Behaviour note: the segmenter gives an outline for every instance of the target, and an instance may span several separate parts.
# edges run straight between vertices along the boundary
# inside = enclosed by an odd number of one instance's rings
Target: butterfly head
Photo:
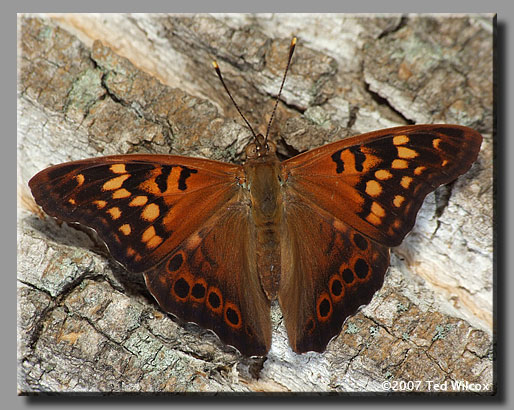
[[[247,160],[254,159],[263,158],[276,153],[276,145],[272,142],[263,137],[261,134],[257,134],[255,142],[250,143],[246,148],[246,156]]]

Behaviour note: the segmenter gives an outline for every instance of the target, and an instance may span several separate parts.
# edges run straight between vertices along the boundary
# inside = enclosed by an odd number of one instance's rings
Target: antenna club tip
[[[213,59],[212,64],[214,69],[219,69],[218,63],[214,60]]]
[[[294,36],[291,41],[291,46],[295,46],[297,42],[297,38],[298,37]]]

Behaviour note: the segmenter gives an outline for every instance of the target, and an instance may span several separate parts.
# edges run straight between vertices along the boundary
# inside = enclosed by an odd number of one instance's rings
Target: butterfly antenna
[[[212,63],[215,70],[219,78],[229,97],[233,103],[238,112],[245,122],[252,133],[256,141],[257,143],[258,141],[257,136],[254,131],[247,119],[245,117],[242,113],[230,92],[224,81],[220,71],[219,66],[216,61],[213,61]]]
[[[296,37],[293,37],[291,41],[291,42],[287,64],[279,91],[278,95],[277,95],[274,107],[268,124],[266,133],[265,138],[265,143],[267,142],[269,133],[271,126],[278,104],[279,100],[285,81],[292,58],[294,51],[296,45],[297,39]]]

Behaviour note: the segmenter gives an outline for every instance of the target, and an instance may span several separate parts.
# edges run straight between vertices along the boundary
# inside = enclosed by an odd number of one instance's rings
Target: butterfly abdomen
[[[282,221],[282,196],[279,181],[279,162],[275,155],[256,161],[248,161],[245,165],[246,176],[248,181],[250,199],[253,217],[256,248],[256,263],[262,287],[268,298],[273,301],[277,296],[280,279],[280,229]]]

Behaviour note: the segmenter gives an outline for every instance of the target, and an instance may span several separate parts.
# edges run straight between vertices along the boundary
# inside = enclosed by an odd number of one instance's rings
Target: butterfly
[[[185,156],[144,154],[107,156],[59,164],[40,171],[28,182],[34,198],[47,214],[67,222],[76,222],[94,229],[107,245],[112,256],[129,271],[143,274],[147,287],[162,309],[187,322],[194,322],[215,332],[224,343],[235,347],[246,356],[265,356],[271,345],[270,303],[278,298],[291,348],[298,353],[310,351],[323,352],[330,340],[339,333],[346,319],[368,302],[383,283],[389,264],[389,248],[399,245],[415,223],[417,213],[427,194],[467,172],[478,156],[483,137],[473,129],[457,125],[410,125],[376,131],[348,138],[317,148],[281,162],[278,157],[276,145],[267,139],[271,121],[266,136],[256,135],[246,149],[246,161],[241,165]],[[279,95],[284,83],[296,41],[293,40]]]

